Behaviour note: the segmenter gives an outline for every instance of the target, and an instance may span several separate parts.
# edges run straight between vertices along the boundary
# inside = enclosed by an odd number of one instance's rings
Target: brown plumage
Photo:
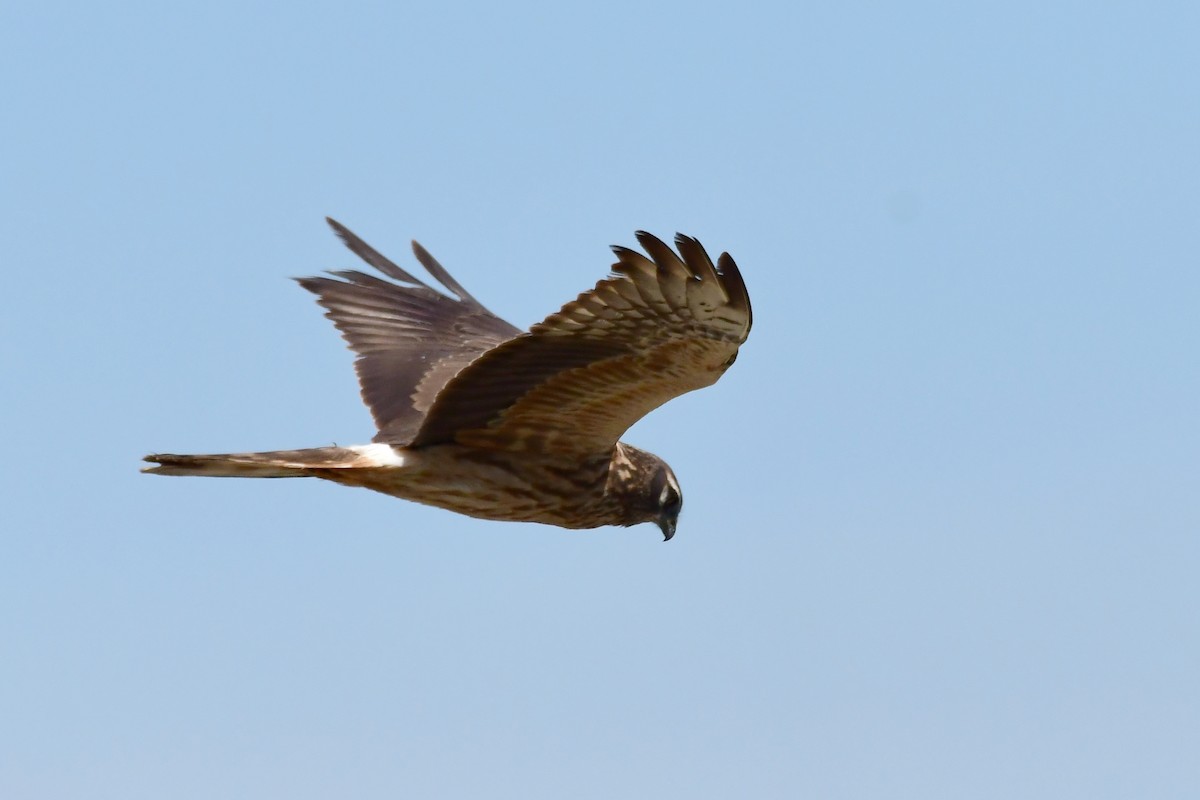
[[[574,529],[655,521],[670,540],[683,501],[675,476],[661,459],[617,440],[633,423],[671,398],[714,383],[733,362],[753,320],[746,288],[732,258],[722,253],[715,266],[697,240],[677,234],[676,251],[648,233],[636,235],[647,255],[616,246],[612,275],[524,333],[487,310],[415,241],[415,257],[449,294],[439,292],[387,259],[337,222],[328,221],[349,248],[388,279],[352,270],[299,280],[318,300],[355,353],[362,395],[379,429],[371,445],[223,455],[150,455],[151,474],[233,477],[319,477],[487,519],[541,522]]]

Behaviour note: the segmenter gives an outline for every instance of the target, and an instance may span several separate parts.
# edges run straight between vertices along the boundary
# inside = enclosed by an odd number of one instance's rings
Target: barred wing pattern
[[[498,344],[518,335],[522,331],[496,316],[476,300],[418,243],[412,242],[415,256],[431,276],[455,296],[443,295],[389,260],[335,220],[326,220],[350,250],[398,284],[354,270],[331,272],[336,278],[317,277],[297,279],[301,286],[313,293],[357,356],[355,365],[364,401],[370,410],[379,431],[373,441],[404,445],[412,439],[439,392],[461,369]]]
[[[410,445],[416,447],[453,442],[486,449],[585,456],[608,453],[626,429],[643,416],[678,395],[713,384],[733,362],[750,329],[753,317],[746,289],[732,257],[722,253],[715,268],[699,241],[682,235],[676,237],[677,252],[647,232],[637,232],[637,239],[650,257],[622,247],[613,247],[618,260],[610,276],[525,333],[494,347],[453,377],[437,396]]]

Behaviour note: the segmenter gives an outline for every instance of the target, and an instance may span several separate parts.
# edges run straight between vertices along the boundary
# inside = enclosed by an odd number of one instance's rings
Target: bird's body
[[[372,445],[218,455],[151,455],[152,474],[227,477],[316,477],[486,519],[535,522],[575,529],[656,521],[670,539],[683,500],[674,474],[660,458],[617,440],[634,421],[676,395],[711,384],[731,364],[750,327],[750,305],[734,262],[723,254],[716,270],[696,240],[676,238],[683,259],[649,234],[638,234],[653,260],[619,247],[613,276],[524,334],[488,312],[414,242],[417,259],[458,299],[436,292],[374,251],[346,229],[330,221],[350,248],[401,286],[357,271],[334,273],[343,280],[310,277],[299,282],[315,294],[359,356],[356,366],[365,398],[380,429]]]
[[[220,477],[317,477],[348,486],[354,486],[484,519],[535,522],[570,528],[592,528],[614,523],[630,507],[624,494],[613,485],[633,476],[633,466],[656,457],[620,442],[608,458],[596,457],[583,462],[567,457],[514,458],[508,453],[453,444],[417,449],[398,448],[390,444],[378,443],[359,446],[314,448],[301,450],[191,456],[162,454],[152,457],[161,465],[151,469],[157,474]]]

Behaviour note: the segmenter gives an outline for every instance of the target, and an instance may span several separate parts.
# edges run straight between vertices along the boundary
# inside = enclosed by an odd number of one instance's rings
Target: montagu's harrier
[[[317,477],[487,519],[538,522],[576,529],[655,522],[668,540],[674,533],[683,498],[673,472],[662,459],[618,440],[633,423],[675,396],[713,384],[734,361],[753,321],[747,291],[732,257],[722,253],[715,266],[697,240],[677,234],[675,251],[649,233],[636,233],[646,255],[618,246],[611,275],[524,333],[480,305],[420,244],[412,243],[416,258],[449,294],[442,294],[393,263],[332,219],[328,222],[351,250],[388,279],[354,270],[298,280],[315,295],[357,356],[355,364],[364,399],[379,429],[371,445],[212,455],[155,454],[146,457],[154,474],[230,477]]]

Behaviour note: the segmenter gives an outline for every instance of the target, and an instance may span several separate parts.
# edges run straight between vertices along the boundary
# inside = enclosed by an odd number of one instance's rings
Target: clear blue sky
[[[5,107],[0,182],[0,257],[5,271],[3,521],[0,551],[0,796],[7,798],[1099,798],[1200,797],[1200,52],[1194,3],[681,4],[39,3],[7,7],[0,28]],[[373,432],[342,342],[310,297],[286,278],[355,265],[321,220],[329,213],[405,264],[415,236],[480,299],[520,326],[536,321],[607,273],[610,243],[633,244],[632,231],[686,232],[738,259],[754,301],[756,327],[735,368],[714,388],[678,400],[635,427],[626,438],[669,459],[687,496],[678,536],[664,545],[653,526],[586,533],[479,521],[320,482],[167,480],[137,473],[143,453],[266,449],[368,441]]]

